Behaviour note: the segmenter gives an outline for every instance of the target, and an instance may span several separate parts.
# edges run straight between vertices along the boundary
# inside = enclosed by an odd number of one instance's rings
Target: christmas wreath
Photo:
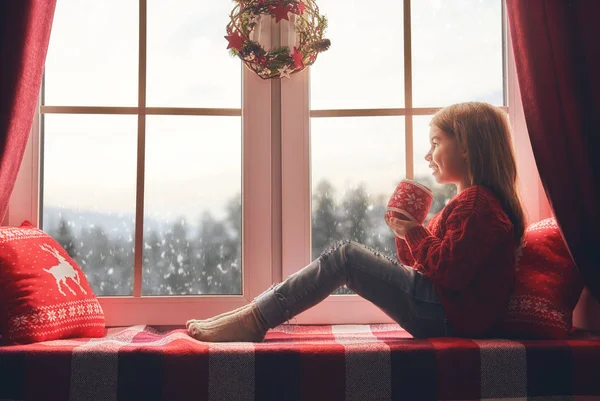
[[[246,66],[255,72],[260,78],[267,79],[285,77],[289,78],[291,74],[301,71],[308,66],[314,63],[319,53],[328,50],[331,41],[322,37],[327,26],[327,20],[325,16],[321,16],[314,0],[233,0],[236,4],[230,15],[230,23],[226,26],[228,46],[232,55],[240,58]],[[280,45],[267,50],[261,43],[261,33],[270,28],[272,17],[278,25],[282,21],[281,29],[285,28]]]

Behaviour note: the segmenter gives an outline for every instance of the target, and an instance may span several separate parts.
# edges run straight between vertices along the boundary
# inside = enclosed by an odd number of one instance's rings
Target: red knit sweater
[[[427,227],[419,226],[411,229],[406,233],[405,240],[395,237],[398,256],[402,263],[413,267],[431,280],[438,294],[457,336],[472,337],[482,337],[493,334],[493,327],[500,322],[507,310],[509,296],[514,286],[516,244],[513,225],[498,200],[490,190],[482,186],[472,186],[454,197],[445,208],[430,220]]]

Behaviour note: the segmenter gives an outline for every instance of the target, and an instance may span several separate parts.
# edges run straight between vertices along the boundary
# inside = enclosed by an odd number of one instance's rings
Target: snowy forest
[[[241,239],[242,217],[241,195],[237,194],[226,203],[226,217],[217,221],[209,211],[202,212],[198,221],[193,225],[183,217],[167,223],[144,222],[143,276],[142,295],[176,295],[241,294]],[[45,207],[43,228],[60,243],[83,270],[96,294],[100,296],[133,295],[134,231],[134,220],[132,216],[121,218],[118,224],[102,224],[102,215],[95,215],[95,221],[85,217],[94,214]],[[350,239],[368,246],[396,258],[394,236],[383,219],[388,199],[387,195],[369,195],[363,185],[350,189],[341,194],[327,181],[320,181],[316,186],[312,196],[312,259],[316,258],[331,242],[342,239]],[[435,197],[428,218],[438,212],[457,193],[453,185],[436,185],[431,177],[417,177],[417,181],[433,189]],[[347,288],[341,288],[335,294],[350,293]]]

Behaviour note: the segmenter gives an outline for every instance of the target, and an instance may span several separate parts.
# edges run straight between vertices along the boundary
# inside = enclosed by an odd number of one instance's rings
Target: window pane
[[[143,277],[142,294],[147,295],[231,294],[241,294],[241,229],[242,225],[241,204],[242,160],[241,117],[172,116],[148,116],[147,118]]]
[[[331,46],[329,50],[319,55],[314,65],[310,67],[311,91],[311,109],[366,108],[399,108],[404,106],[403,2],[396,0],[386,0],[378,1],[375,6],[366,6],[365,1],[353,0],[344,1],[336,0],[319,0],[318,5],[321,13],[327,17],[329,25],[324,35],[331,40]]]
[[[180,0],[176,2],[168,2],[160,0],[148,0],[147,81],[147,105],[152,106],[177,107],[200,107],[237,108],[241,107],[241,61],[228,54],[225,28],[229,20],[229,14],[234,6],[234,2],[209,0]]]
[[[388,201],[399,181],[405,177],[405,158],[404,117],[357,117],[355,118],[312,118],[311,124],[312,218],[312,259],[317,258],[324,249],[336,240],[349,239],[369,246],[383,253],[395,256],[394,234],[387,226],[384,220],[384,215]],[[344,288],[336,293],[350,293],[348,289]]]
[[[138,97],[138,31],[139,23],[138,0],[106,0],[100,1],[78,0],[58,0],[54,17],[49,47],[45,67],[45,105],[96,106],[136,106]]]
[[[451,184],[437,184],[428,163],[424,158],[428,152],[430,147],[429,136],[429,126],[432,116],[415,116],[413,122],[413,128],[414,132],[413,137],[415,182],[416,181],[432,189],[434,195],[434,199],[432,206],[425,222],[425,224],[448,203],[449,200],[456,195],[456,186]]]
[[[137,116],[74,115],[46,115],[44,119],[43,178],[43,229],[55,238],[75,260],[85,273],[96,295],[133,295],[133,267],[136,177]]]
[[[414,107],[438,107],[458,102],[478,100],[489,102],[495,105],[503,106],[503,57],[501,0],[459,0],[453,1],[431,0],[411,1],[412,23],[413,100]]]

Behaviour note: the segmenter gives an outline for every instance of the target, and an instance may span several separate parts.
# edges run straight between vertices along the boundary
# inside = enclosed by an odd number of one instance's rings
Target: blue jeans
[[[345,285],[357,294],[373,303],[416,338],[441,337],[452,335],[453,330],[438,296],[430,280],[417,271],[373,250],[364,245],[348,240],[335,243],[326,250],[316,259],[304,268],[288,277],[284,282],[274,285],[254,299],[269,328],[276,327],[300,313],[319,303],[341,286]]]

